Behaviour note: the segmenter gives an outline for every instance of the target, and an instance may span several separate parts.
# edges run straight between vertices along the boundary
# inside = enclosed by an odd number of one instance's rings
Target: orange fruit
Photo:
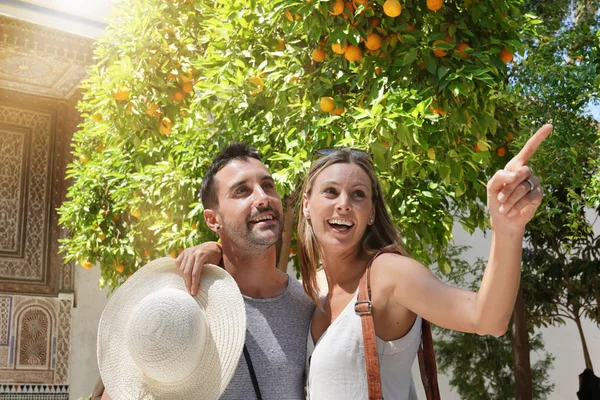
[[[157,110],[159,110],[159,105],[157,104],[149,104],[151,103],[147,104],[146,114],[149,116],[153,116],[158,114],[161,113]]]
[[[87,156],[86,155],[82,155],[79,157],[79,161],[82,163],[87,163],[89,160]]]
[[[172,250],[169,254],[172,258],[176,258],[177,256],[177,254],[175,250]]]
[[[188,93],[192,92],[193,90],[193,84],[191,82],[187,82],[183,84],[182,87],[183,92]]]
[[[334,53],[339,54],[344,54],[347,49],[348,45],[346,44],[342,45],[341,43],[335,43],[331,45],[331,47]]]
[[[328,12],[332,15],[341,15],[344,10],[345,5],[343,0],[335,0],[335,2],[333,4],[333,12]]]
[[[299,77],[297,76],[293,76],[289,78],[288,83],[297,83],[295,84],[299,83]]]
[[[445,116],[446,114],[446,113],[442,108],[438,107],[436,101],[433,101],[429,107],[436,115]]]
[[[398,0],[386,0],[383,5],[383,10],[385,14],[386,15],[390,17],[396,17],[400,15],[402,10],[401,4],[400,4]]]
[[[368,0],[352,0],[353,4],[356,10],[360,5],[362,5],[366,4]]]
[[[185,94],[181,91],[178,90],[173,94],[172,99],[178,102],[182,102],[185,97]]]
[[[129,89],[125,87],[120,87],[116,89],[113,89],[113,96],[116,100],[120,102],[127,101],[129,98]]]
[[[355,11],[355,7],[354,4],[350,1],[346,2],[345,3],[345,7],[352,15]]]
[[[349,61],[354,62],[358,61],[362,59],[362,52],[359,47],[353,45],[349,45],[344,53],[345,58]]]
[[[374,17],[369,20],[371,27],[373,27],[374,28],[379,26],[381,21],[378,18]]]
[[[379,66],[375,68],[375,74],[378,76],[381,72],[381,66],[380,68]]]
[[[382,39],[378,34],[374,33],[370,33],[367,37],[365,43],[365,47],[370,50],[377,50],[381,47],[382,43]]]
[[[331,97],[322,97],[319,104],[320,108],[323,112],[327,112],[330,113],[334,111],[335,109],[335,103],[333,98]]]
[[[467,58],[469,56],[465,52],[466,49],[470,49],[470,46],[467,44],[463,42],[461,42],[457,47],[456,49],[459,56],[463,58]]]
[[[499,157],[503,157],[505,156],[507,151],[506,148],[507,147],[502,146],[498,148],[497,147],[496,153]]]
[[[93,266],[94,265],[90,262],[86,260],[82,261],[80,261],[80,265],[85,269],[90,270]]]
[[[499,57],[501,58],[504,63],[508,63],[512,61],[513,59],[513,54],[509,49],[505,48],[503,48],[500,52]]]
[[[183,83],[187,83],[192,81],[193,77],[193,73],[191,70],[186,72],[180,75],[180,78]]]
[[[114,217],[113,215],[112,221],[114,222],[118,222],[120,220],[120,216],[119,215],[115,215]]]
[[[333,115],[338,116],[343,114],[345,110],[343,107],[339,108],[336,107],[331,113]]]
[[[92,119],[97,122],[100,122],[102,119],[102,114],[98,112],[97,112],[92,115]]]
[[[313,50],[312,55],[312,59],[316,62],[322,62],[325,60],[327,55],[325,51],[320,48],[316,48],[318,49]]]
[[[447,55],[447,51],[440,49],[434,48],[438,45],[441,44],[446,43],[445,41],[441,40],[435,40],[433,43],[434,50],[433,51],[434,55],[441,58],[446,56]]]
[[[167,135],[171,133],[172,128],[172,124],[171,120],[167,117],[161,118],[159,130],[162,135]]]
[[[122,264],[118,264],[120,265],[115,266],[115,270],[120,273],[124,273],[125,269],[125,266]]]
[[[442,8],[443,4],[443,0],[427,0],[426,3],[428,9],[434,11],[436,11]]]
[[[294,17],[292,15],[289,9],[286,9],[284,15],[285,13],[285,17],[291,22],[295,21],[293,20],[298,20],[300,17],[300,15],[296,13]]]
[[[106,235],[104,233],[100,233],[99,235],[99,239],[102,241],[104,241],[106,239]]]
[[[148,250],[146,249],[143,250],[143,255],[145,258],[149,258],[150,256],[150,254]]]
[[[137,208],[131,211],[131,214],[134,218],[139,219],[141,215],[141,211]]]
[[[285,44],[284,40],[277,38],[278,43],[275,47],[276,50],[279,51],[283,51],[285,48]]]
[[[248,79],[249,83],[253,86],[255,87],[249,94],[253,95],[257,94],[262,91],[264,87],[264,83],[262,79],[258,76],[253,76]]]
[[[507,140],[508,142],[512,142],[514,140],[514,136],[512,132],[511,134],[510,131],[507,136]]]

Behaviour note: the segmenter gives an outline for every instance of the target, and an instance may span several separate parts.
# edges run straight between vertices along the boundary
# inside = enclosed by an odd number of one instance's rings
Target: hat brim
[[[159,258],[142,267],[125,282],[111,297],[99,322],[97,352],[99,370],[107,392],[114,400],[127,399],[171,399],[184,400],[189,399],[216,400],[226,388],[234,373],[243,349],[246,327],[246,315],[244,301],[236,282],[224,269],[208,264],[204,266],[197,295],[193,296],[196,301],[204,310],[210,332],[201,361],[197,359],[198,366],[192,374],[183,380],[166,385],[150,379],[139,370],[129,353],[125,334],[129,317],[133,309],[142,299],[160,289],[173,288],[187,292],[183,278],[179,273],[174,258]]]

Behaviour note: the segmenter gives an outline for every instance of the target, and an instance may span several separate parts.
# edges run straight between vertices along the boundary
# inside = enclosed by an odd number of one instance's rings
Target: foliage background
[[[77,259],[86,267],[98,263],[103,271],[100,286],[114,288],[148,260],[215,237],[203,226],[202,210],[196,196],[204,170],[223,144],[235,140],[250,142],[260,150],[277,180],[282,196],[293,194],[307,169],[314,149],[339,145],[363,148],[372,152],[387,196],[388,205],[412,255],[427,265],[438,263],[445,273],[453,266],[448,251],[454,221],[459,221],[468,231],[485,226],[484,196],[487,177],[511,157],[510,142],[523,131],[530,135],[532,127],[518,125],[514,96],[507,90],[509,66],[499,57],[502,52],[522,51],[521,35],[534,32],[535,16],[523,12],[519,0],[469,1],[445,1],[440,11],[429,11],[424,0],[407,0],[397,18],[386,17],[382,11],[383,1],[355,2],[356,11],[333,15],[332,1],[181,1],[143,0],[124,2],[96,50],[97,62],[84,86],[84,98],[78,107],[85,119],[73,142],[73,153],[79,158],[70,165],[68,174],[72,181],[68,200],[60,207],[61,222],[72,234],[61,243],[67,259]],[[334,43],[359,45],[363,59],[353,63],[331,51]],[[374,32],[383,39],[380,50],[368,51],[361,39]],[[319,107],[321,97],[332,97],[341,115],[323,112]],[[312,52],[321,47],[327,53],[324,62],[313,61]],[[456,49],[463,42],[470,46],[462,52]],[[448,53],[443,57],[434,55],[441,50]]]

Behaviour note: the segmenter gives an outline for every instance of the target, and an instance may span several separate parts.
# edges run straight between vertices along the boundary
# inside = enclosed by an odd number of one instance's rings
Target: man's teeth
[[[343,220],[337,219],[336,219],[329,220],[330,225],[331,224],[349,226],[347,227],[352,227],[353,225],[354,224],[350,221]]]
[[[272,220],[275,218],[271,215],[264,215],[266,216],[261,216],[255,219],[251,220],[251,222],[259,222],[268,220]]]

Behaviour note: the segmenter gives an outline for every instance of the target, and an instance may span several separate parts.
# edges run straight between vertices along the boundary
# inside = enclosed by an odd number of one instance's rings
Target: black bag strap
[[[244,343],[243,352],[244,356],[247,364],[252,382],[257,399],[258,400],[262,400],[262,398],[258,382],[252,362],[247,348],[245,344]]]

